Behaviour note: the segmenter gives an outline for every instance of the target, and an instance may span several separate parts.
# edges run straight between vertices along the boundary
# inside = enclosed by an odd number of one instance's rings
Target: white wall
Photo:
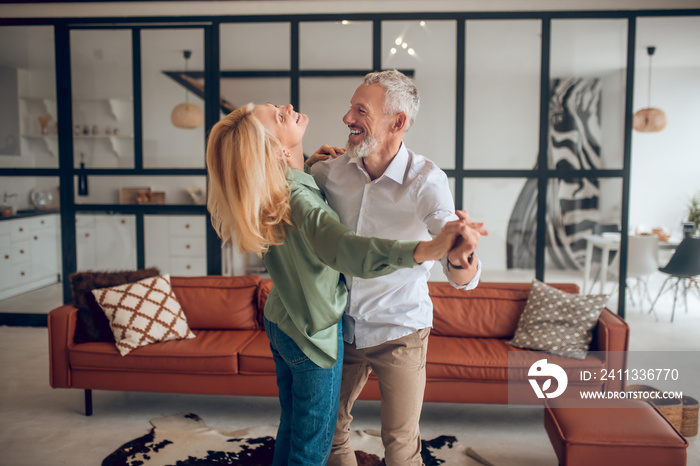
[[[666,114],[668,123],[665,129],[657,133],[645,133],[633,132],[632,149],[629,224],[631,229],[638,228],[648,230],[657,227],[662,227],[672,234],[681,235],[680,223],[686,219],[686,206],[692,195],[700,193],[700,68],[653,69],[652,105],[663,109]],[[635,110],[647,106],[647,67],[637,69],[636,81],[640,84],[635,91]]]
[[[629,224],[631,229],[648,230],[657,227],[664,227],[670,234],[681,235],[680,223],[686,219],[686,205],[691,197],[700,192],[700,17],[681,17],[641,18],[637,21],[637,30],[634,111],[648,106],[649,66],[648,45],[657,48],[652,58],[651,105],[662,109],[667,115],[667,127],[659,133],[632,133],[632,148]]]

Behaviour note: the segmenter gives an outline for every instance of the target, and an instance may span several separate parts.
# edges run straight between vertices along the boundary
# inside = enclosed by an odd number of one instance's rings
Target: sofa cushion
[[[114,337],[107,318],[102,309],[97,303],[92,293],[93,289],[102,288],[130,283],[146,278],[160,275],[159,269],[154,267],[149,269],[110,272],[102,271],[83,272],[73,273],[69,277],[74,305],[78,308],[77,323],[74,338],[75,343],[82,343],[92,341],[103,341],[114,342]]]
[[[432,334],[442,336],[489,338],[510,338],[514,335],[518,322],[527,302],[531,287],[531,283],[480,283],[476,289],[468,291],[456,289],[446,282],[429,282],[429,289],[434,308]],[[572,293],[578,293],[578,287],[574,284],[550,284],[555,288]]]
[[[202,277],[172,277],[172,283],[173,289],[187,317],[191,329],[256,330],[262,329],[257,320],[257,290],[260,280],[259,276],[240,276],[236,277],[220,276],[204,276]]]
[[[239,373],[244,374],[273,374],[276,372],[274,360],[271,352],[269,339],[264,331],[261,331],[243,347],[239,353]]]
[[[549,286],[537,280],[533,280],[532,289],[525,309],[521,317],[514,337],[506,343],[514,347],[546,351],[558,355],[578,359],[584,359],[588,350],[592,337],[592,331],[608,299],[608,295],[578,295],[567,293]]]
[[[191,338],[195,337],[188,325],[186,317],[171,288],[169,274],[161,276],[146,278],[136,282],[92,291],[98,303],[108,317],[117,348],[122,356],[139,347],[157,342]]]
[[[196,331],[196,338],[188,340],[176,340],[148,345],[135,350],[125,357],[121,357],[113,343],[93,342],[75,345],[69,351],[70,366],[74,370],[143,372],[210,374],[236,374],[238,370],[238,352],[261,331]]]
[[[507,381],[509,376],[509,353],[520,352],[521,357],[511,359],[513,364],[519,366],[511,368],[511,376],[524,380],[527,376],[527,372],[531,364],[543,357],[541,353],[513,348],[505,344],[505,340],[492,338],[460,338],[430,335],[427,354],[427,379],[463,379],[475,381]],[[593,355],[588,355],[585,360],[580,361],[569,359],[564,363],[563,358],[556,356],[548,356],[549,361],[556,363],[560,362],[567,372],[571,372],[570,377],[578,379],[578,375],[581,370],[595,371],[605,367],[605,362]]]

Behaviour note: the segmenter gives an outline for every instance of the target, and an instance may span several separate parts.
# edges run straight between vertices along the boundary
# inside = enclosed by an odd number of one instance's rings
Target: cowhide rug
[[[276,426],[264,426],[227,433],[222,433],[208,427],[200,417],[195,414],[181,414],[149,421],[154,426],[148,434],[126,443],[103,460],[102,466],[182,466],[239,465],[262,466],[271,464]],[[454,436],[440,436],[431,440],[423,441],[422,451],[423,461],[427,466],[440,465],[456,465],[489,464],[488,462],[475,462],[466,455],[474,457],[473,450],[459,446]],[[383,449],[378,431],[354,431],[352,440],[360,466],[382,466]]]

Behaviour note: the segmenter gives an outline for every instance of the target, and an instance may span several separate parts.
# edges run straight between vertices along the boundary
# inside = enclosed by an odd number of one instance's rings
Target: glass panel
[[[619,237],[621,221],[622,187],[622,178],[576,178],[568,180],[557,179],[550,180],[548,197],[546,254],[545,277],[547,281],[565,281],[578,283],[583,291],[586,256],[586,246],[592,234]],[[600,267],[600,251],[597,250],[594,262]],[[590,277],[594,278],[596,274],[591,272]]]
[[[541,62],[541,20],[475,20],[466,22],[465,119],[464,136],[464,169],[531,169],[535,167],[539,146],[540,70]]]
[[[387,69],[398,69],[412,74],[412,78],[421,95],[421,108],[414,125],[406,135],[405,142],[410,149],[431,159],[443,169],[455,168],[455,110],[456,88],[456,21],[383,21],[382,26],[382,68]]]
[[[348,137],[348,128],[341,120],[350,107],[350,100],[357,87],[361,82],[361,78],[354,77],[338,78],[301,78],[300,83],[300,103],[301,111],[309,116],[309,123],[304,138],[305,151],[306,155],[310,155],[318,149],[321,145],[326,144],[342,147],[346,145]]]
[[[260,104],[271,102],[277,105],[283,105],[291,102],[291,87],[289,78],[258,77],[254,75],[247,77],[236,76],[236,71],[288,71],[290,67],[290,23],[269,23],[237,24],[225,24],[221,26],[220,68],[221,72],[220,89],[224,102],[221,110],[223,116],[233,109],[249,103]],[[237,47],[229,44],[252,44],[246,47]]]
[[[629,220],[630,232],[648,232],[655,228],[663,228],[678,241],[683,236],[681,223],[688,220],[688,210],[692,196],[700,196],[700,159],[698,148],[700,144],[700,119],[698,111],[700,107],[700,22],[700,15],[689,17],[639,18],[637,22],[635,56],[635,82],[634,112],[650,104],[664,111],[667,118],[667,125],[662,131],[652,133],[632,132],[632,142]],[[648,46],[656,46],[652,60],[651,93],[649,93],[649,73],[650,61],[647,51]],[[662,175],[667,170],[670,176]]]
[[[290,70],[290,27],[289,23],[237,23],[235,24],[222,24],[220,28],[220,69],[223,75],[226,71],[243,70]]]
[[[143,147],[144,168],[204,168],[205,137],[204,132],[204,34],[202,29],[170,29],[168,30],[143,30],[141,34],[142,50]],[[191,51],[189,58],[185,59],[185,51]]]
[[[135,270],[137,262],[136,257],[136,219],[134,215],[84,214],[76,214],[77,272],[92,270],[96,271]]]
[[[10,176],[6,177],[0,177],[0,184],[2,187],[0,191],[0,216],[7,216],[8,211],[10,215],[32,213],[36,210],[49,211],[58,211],[60,207],[59,202],[59,179],[56,177],[31,177]]]
[[[206,201],[206,176],[135,176],[123,177],[94,175],[81,182],[80,177],[75,176],[75,186],[76,204],[169,204],[188,205],[195,204],[204,205]]]
[[[13,168],[58,168],[58,157],[54,39],[53,28],[49,26],[39,26],[23,27],[5,26],[0,28],[0,167]]]
[[[290,91],[290,82],[289,78],[229,78],[222,76],[220,83],[221,94],[227,103],[226,109],[222,108],[222,115],[228,113],[230,109],[237,108],[251,102],[255,104],[262,104],[269,102],[279,105],[285,105],[291,102]]]
[[[146,267],[158,267],[162,273],[167,273],[178,276],[206,275],[206,215],[144,215],[145,243],[145,261]]]
[[[550,71],[551,75],[549,168],[596,169],[619,169],[623,166],[625,90],[627,45],[627,19],[598,19],[594,20],[552,20]]]
[[[132,168],[134,164],[133,141],[133,105],[131,35],[130,30],[72,30],[70,34],[71,50],[71,70],[73,106],[74,141],[74,159],[76,168],[82,161],[88,168]]]
[[[368,70],[372,69],[372,39],[373,35],[371,22],[344,21],[340,22],[302,22],[299,27],[300,69],[305,70],[312,70],[355,69]]]
[[[464,179],[463,207],[474,221],[484,222],[489,235],[481,238],[477,254],[482,261],[482,280],[489,281],[530,282],[535,276],[535,240],[537,205],[537,181],[532,179],[478,178]]]

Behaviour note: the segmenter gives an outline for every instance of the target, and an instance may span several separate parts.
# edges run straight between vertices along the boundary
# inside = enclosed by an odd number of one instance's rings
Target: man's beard
[[[349,141],[346,145],[346,153],[352,158],[362,158],[366,157],[372,153],[376,148],[378,146],[379,140],[370,135],[365,133],[365,137],[363,139],[359,144],[352,146]]]

